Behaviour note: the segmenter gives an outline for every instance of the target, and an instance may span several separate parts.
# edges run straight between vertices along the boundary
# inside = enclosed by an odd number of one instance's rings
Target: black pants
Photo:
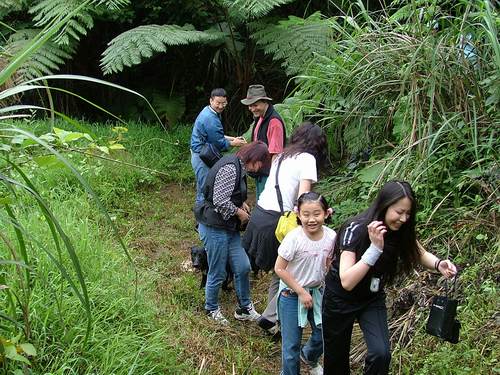
[[[322,318],[323,326],[324,352],[324,375],[346,375],[350,374],[349,356],[353,323],[357,320],[363,333],[368,350],[365,362],[364,374],[382,375],[389,373],[390,355],[390,348],[385,297],[381,296],[358,310],[343,312],[342,305],[334,302],[326,292],[323,301],[323,314]]]

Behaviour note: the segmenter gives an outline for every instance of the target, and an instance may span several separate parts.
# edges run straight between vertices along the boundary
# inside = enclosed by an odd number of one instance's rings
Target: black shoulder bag
[[[219,160],[223,157],[219,149],[214,145],[210,143],[205,143],[202,147],[199,154],[200,159],[210,168]]]
[[[456,281],[458,273],[454,276],[453,284],[450,291],[448,286],[449,282],[446,281],[446,296],[434,296],[430,310],[430,312],[426,327],[426,332],[432,335],[454,344],[458,343],[461,324],[456,318],[458,302],[458,300],[451,298],[455,291]]]

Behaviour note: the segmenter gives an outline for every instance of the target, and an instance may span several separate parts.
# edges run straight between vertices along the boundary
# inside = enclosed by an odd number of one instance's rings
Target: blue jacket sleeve
[[[228,140],[224,136],[222,124],[220,120],[217,115],[211,113],[206,124],[207,137],[207,141],[215,145],[219,150],[224,151],[228,150],[230,145]]]

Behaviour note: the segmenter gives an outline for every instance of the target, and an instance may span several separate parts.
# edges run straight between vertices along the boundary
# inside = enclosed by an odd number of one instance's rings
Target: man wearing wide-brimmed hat
[[[247,106],[254,117],[254,122],[252,132],[252,141],[260,140],[267,144],[269,151],[272,155],[277,154],[282,152],[285,144],[286,134],[284,122],[271,103],[272,99],[267,96],[264,85],[251,85],[248,89],[246,98],[241,100],[242,104]],[[265,173],[261,173],[256,179],[256,196],[257,200],[264,188],[267,177]]]

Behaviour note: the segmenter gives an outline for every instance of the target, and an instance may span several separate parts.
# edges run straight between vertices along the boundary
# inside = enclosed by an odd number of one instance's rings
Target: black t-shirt
[[[338,300],[343,300],[351,304],[363,304],[383,295],[384,279],[384,274],[390,269],[396,267],[398,257],[396,248],[390,245],[391,241],[392,233],[388,233],[385,239],[383,252],[380,258],[359,283],[350,291],[345,290],[341,284],[339,273],[340,254],[344,251],[351,251],[356,253],[356,262],[358,262],[371,243],[367,235],[367,223],[360,221],[353,221],[343,226],[340,232],[336,244],[338,248],[330,270],[325,278],[326,288],[326,293]],[[374,292],[370,291],[370,284],[373,277],[380,278],[379,292]]]

